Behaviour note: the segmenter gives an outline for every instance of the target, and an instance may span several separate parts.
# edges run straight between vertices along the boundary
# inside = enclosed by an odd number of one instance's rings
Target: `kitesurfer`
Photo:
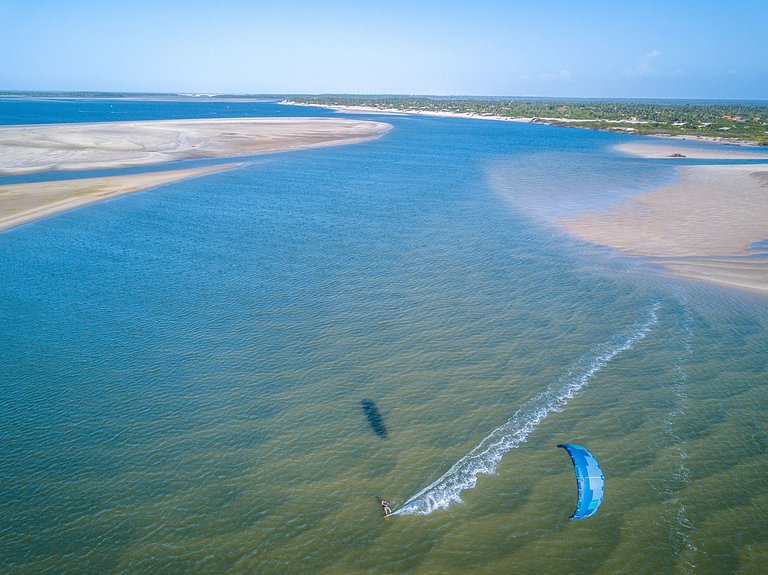
[[[386,500],[381,500],[380,504],[384,511],[385,516],[388,516],[392,514],[392,510]]]

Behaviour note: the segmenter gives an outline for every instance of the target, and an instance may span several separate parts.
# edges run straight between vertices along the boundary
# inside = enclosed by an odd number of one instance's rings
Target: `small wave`
[[[495,429],[473,449],[453,465],[445,474],[410,498],[393,514],[398,515],[414,514],[426,515],[440,509],[445,509],[452,503],[462,501],[460,493],[474,487],[480,474],[490,475],[494,472],[504,454],[522,443],[550,413],[561,410],[588,382],[597,373],[617,355],[632,348],[637,342],[645,338],[658,321],[657,312],[662,302],[657,302],[651,306],[646,319],[602,344],[579,360],[554,384],[530,400],[522,407],[503,425]]]

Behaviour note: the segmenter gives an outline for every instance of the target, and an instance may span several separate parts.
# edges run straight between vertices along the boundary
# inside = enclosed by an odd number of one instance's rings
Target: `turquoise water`
[[[675,177],[668,163],[622,157],[608,148],[627,136],[523,124],[424,117],[387,117],[396,128],[376,142],[264,156],[234,170],[111,200],[0,233],[0,546],[0,572],[15,573],[764,573],[768,565],[768,396],[768,306],[765,299],[670,278],[651,267],[569,239],[550,224],[558,215],[611,203]],[[587,445],[599,458],[606,477],[606,498],[596,517],[574,523],[576,483],[563,441]],[[125,119],[224,115],[226,103],[200,104],[103,101],[89,104],[83,120],[109,120],[116,107]],[[15,102],[3,118],[36,117],[39,123],[70,116],[75,102]],[[331,115],[328,111],[244,102],[237,115]],[[388,433],[385,440],[372,431],[361,407],[362,399],[375,400]],[[387,498],[402,514],[382,520],[378,498]]]

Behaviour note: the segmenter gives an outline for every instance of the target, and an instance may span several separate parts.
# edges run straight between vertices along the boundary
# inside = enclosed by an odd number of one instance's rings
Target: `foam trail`
[[[682,498],[680,494],[690,482],[690,474],[686,463],[688,456],[681,438],[676,431],[678,418],[685,413],[688,400],[686,392],[686,388],[688,381],[685,363],[693,354],[693,320],[689,309],[685,305],[683,315],[683,324],[684,336],[682,340],[682,353],[674,365],[675,378],[673,389],[675,393],[676,403],[664,421],[667,434],[672,442],[672,447],[679,461],[678,469],[672,473],[675,485],[668,494],[670,504],[677,508],[670,526],[670,539],[674,545],[678,568],[682,574],[694,573],[696,569],[696,564],[693,558],[698,550],[689,535],[693,529],[693,525],[688,515]]]
[[[646,319],[597,347],[594,351],[578,360],[564,376],[525,404],[503,425],[495,429],[473,449],[453,465],[445,474],[410,498],[393,514],[398,515],[414,514],[425,515],[439,509],[444,509],[454,502],[461,502],[460,492],[475,487],[479,474],[492,474],[505,453],[521,444],[551,412],[558,411],[606,365],[617,355],[632,348],[637,342],[645,338],[658,321],[657,312],[662,302],[656,302],[650,309]]]

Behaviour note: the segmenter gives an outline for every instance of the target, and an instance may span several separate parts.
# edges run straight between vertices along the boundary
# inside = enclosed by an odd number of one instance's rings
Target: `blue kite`
[[[576,476],[578,488],[578,500],[576,509],[569,519],[577,520],[586,518],[595,514],[604,497],[604,477],[597,460],[586,448],[573,444],[561,444],[557,446],[566,449],[572,460]]]

